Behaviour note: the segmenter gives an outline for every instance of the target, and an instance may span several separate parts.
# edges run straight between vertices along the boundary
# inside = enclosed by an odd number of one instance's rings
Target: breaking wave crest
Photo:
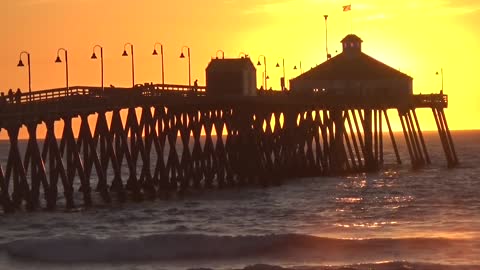
[[[132,238],[120,238],[98,239],[90,237],[68,237],[49,239],[38,239],[18,240],[1,245],[0,249],[9,257],[15,260],[30,260],[55,263],[70,263],[158,261],[231,260],[238,260],[262,258],[277,262],[298,262],[307,261],[320,264],[333,263],[347,264],[352,263],[364,263],[383,261],[416,261],[430,263],[439,262],[438,258],[453,264],[460,264],[467,262],[478,261],[476,254],[480,254],[480,241],[476,240],[447,239],[441,238],[374,239],[356,240],[325,238],[306,235],[293,234],[246,236],[215,236],[199,234],[161,234]]]

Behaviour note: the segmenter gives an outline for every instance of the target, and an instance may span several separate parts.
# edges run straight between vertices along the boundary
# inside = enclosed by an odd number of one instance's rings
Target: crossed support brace
[[[44,117],[42,121],[13,124],[4,127],[9,137],[10,145],[6,167],[0,166],[0,204],[6,213],[24,207],[30,210],[42,207],[45,200],[46,209],[55,209],[64,202],[65,208],[73,208],[80,204],[87,207],[97,203],[92,195],[92,185],[106,204],[116,198],[120,203],[130,199],[134,201],[185,193],[193,189],[203,189],[252,184],[266,186],[280,184],[285,178],[308,177],[378,170],[384,163],[384,123],[386,123],[397,163],[402,163],[386,108],[327,108],[268,104],[258,107],[242,104],[226,104],[220,105],[204,104],[144,105],[139,107],[105,108],[94,113],[86,112]],[[415,109],[399,109],[398,113],[411,162],[414,169],[431,163]],[[443,108],[434,107],[433,112],[449,167],[459,164]],[[25,150],[20,151],[19,132],[23,124],[26,128],[28,139]],[[37,137],[37,127],[43,122],[47,131],[43,144]],[[55,124],[63,122],[63,131],[57,139]],[[74,133],[74,122],[78,120],[79,126],[78,134]],[[74,196],[78,190],[82,196]]]

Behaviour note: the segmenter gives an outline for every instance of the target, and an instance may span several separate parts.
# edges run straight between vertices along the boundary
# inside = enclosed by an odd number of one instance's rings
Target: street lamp
[[[443,72],[443,68],[440,69],[441,81],[441,89],[440,93],[443,94],[444,86],[444,81]],[[437,70],[436,75],[439,75],[439,73]]]
[[[281,90],[284,91],[286,90],[286,83],[285,79],[286,81],[285,72],[285,62],[284,58],[281,57],[277,59],[282,59],[283,75],[283,76],[280,81],[281,83]],[[278,63],[277,61],[276,67],[280,67],[279,61]]]
[[[69,89],[68,72],[68,54],[67,50],[63,48],[59,48],[57,51],[57,57],[55,61],[55,63],[62,63],[62,61],[60,57],[60,51],[63,51],[65,55],[65,59],[66,75],[66,84],[67,94]]]
[[[302,64],[300,60],[299,65],[300,74],[302,74],[303,73],[302,68]],[[298,69],[296,65],[295,65],[293,69],[296,70]]]
[[[156,50],[156,46],[159,45],[160,45],[161,62],[162,72],[162,85],[164,85],[164,57],[163,48],[163,44],[156,42],[154,45],[154,49],[152,55],[157,56],[155,55],[159,55],[158,54]]]
[[[185,58],[184,52],[183,52],[186,47],[187,50],[188,61],[189,77],[189,86],[191,86],[191,61],[190,48],[186,46],[183,46],[181,50],[181,53],[180,58]]]
[[[19,67],[24,67],[24,65],[22,61],[22,55],[25,54],[27,55],[27,60],[28,72],[29,90],[29,94],[31,94],[31,76],[30,59],[30,53],[26,52],[27,51],[22,51],[19,56],[19,61],[17,65]]]
[[[218,50],[216,53],[216,57],[218,60],[218,53],[220,52],[222,56],[222,58],[223,60],[225,55],[223,50]]]
[[[264,81],[264,86],[265,88],[263,89],[267,90],[267,69],[266,60],[266,56],[262,55],[261,54],[258,58],[258,61],[257,66],[261,66],[262,65],[260,61],[260,58],[263,57],[264,67],[264,75],[263,73]]]
[[[134,63],[134,49],[133,44],[129,43],[125,43],[124,46],[124,50],[122,56],[128,56],[126,49],[127,46],[130,46],[131,55],[132,65],[132,88],[135,87],[135,80]]]
[[[324,15],[325,21],[325,29],[326,51],[327,60],[331,59],[331,54],[329,54],[328,47],[328,24],[327,26],[328,15]]]
[[[101,83],[102,91],[104,91],[104,68],[103,51],[103,47],[99,45],[95,45],[93,48],[93,52],[91,58],[92,59],[97,59],[97,57],[95,53],[95,49],[98,48],[100,48],[100,52],[101,70]]]

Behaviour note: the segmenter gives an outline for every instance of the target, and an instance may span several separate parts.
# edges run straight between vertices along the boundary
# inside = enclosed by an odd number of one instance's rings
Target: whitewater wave
[[[338,266],[307,266],[285,267],[275,265],[261,264],[257,264],[244,267],[242,270],[479,270],[478,266],[455,266],[451,265],[429,264],[416,263],[404,262],[381,262],[383,263],[365,264],[350,265]],[[208,269],[202,268],[202,270],[214,270],[212,269]]]
[[[365,264],[352,265],[336,266],[307,266],[285,267],[274,265],[262,264],[258,264],[247,266],[240,270],[477,270],[480,268],[477,266],[455,266],[451,265],[429,264],[416,263],[402,262],[381,262],[383,263]],[[209,268],[199,268],[202,270],[214,270]],[[194,269],[188,269],[191,270],[196,270]]]
[[[480,240],[457,240],[438,238],[376,239],[355,240],[326,238],[295,234],[247,236],[216,236],[200,234],[161,234],[145,236],[137,238],[120,238],[98,239],[90,237],[66,237],[50,239],[30,239],[13,241],[0,246],[0,252],[4,252],[7,256],[15,260],[30,260],[55,263],[132,262],[145,261],[166,261],[173,262],[177,261],[212,260],[225,260],[264,259],[275,262],[306,262],[322,264],[339,264],[366,263],[382,261],[410,261],[430,263],[463,264],[480,264],[477,257],[480,252]]]

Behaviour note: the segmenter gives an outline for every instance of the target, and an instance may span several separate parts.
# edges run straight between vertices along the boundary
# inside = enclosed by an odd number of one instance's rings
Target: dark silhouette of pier
[[[210,96],[205,93],[205,87],[198,87],[196,92],[189,86],[167,85],[145,85],[132,88],[114,88],[74,87],[21,94],[18,100],[5,99],[0,114],[0,127],[8,133],[10,143],[7,164],[0,164],[1,204],[6,213],[25,205],[26,209],[33,210],[43,205],[49,209],[56,209],[59,191],[64,194],[66,208],[73,208],[79,203],[74,200],[74,187],[77,181],[85,206],[93,205],[91,190],[98,192],[105,202],[111,202],[113,193],[121,202],[130,198],[140,200],[174,192],[182,192],[192,189],[258,184],[264,186],[280,184],[285,178],[329,175],[377,170],[383,163],[384,139],[382,121],[384,117],[398,163],[402,163],[390,125],[387,110],[393,109],[399,112],[411,163],[415,168],[431,163],[416,114],[416,109],[427,108],[432,109],[449,167],[458,163],[444,112],[448,105],[447,96],[439,94],[423,95],[412,95],[410,99],[399,104],[380,96],[375,99],[362,100],[357,97],[346,98],[325,94],[306,96],[287,92],[267,91],[256,96],[231,97],[227,96]],[[26,126],[29,137],[25,152],[20,153],[18,137],[21,126]],[[42,124],[47,127],[46,139],[37,138],[37,127]],[[80,130],[77,137],[73,134],[72,120],[80,118]],[[63,134],[56,138],[54,127],[63,124]],[[125,117],[120,110],[127,110]],[[93,176],[99,180],[92,182]]]
[[[390,140],[397,164],[402,162],[387,111],[394,110],[398,113],[412,168],[418,168],[431,163],[425,140],[416,113],[417,109],[432,109],[448,167],[459,164],[444,111],[448,106],[448,95],[441,94],[413,95],[412,78],[372,58],[361,51],[362,40],[353,34],[342,39],[343,52],[290,81],[291,89],[287,91],[284,83],[281,91],[256,90],[256,69],[248,57],[234,59],[214,58],[206,69],[206,88],[197,84],[181,85],[154,84],[134,85],[130,88],[100,87],[68,87],[59,89],[2,95],[0,102],[0,129],[6,131],[10,145],[6,164],[0,164],[0,203],[6,213],[24,207],[29,210],[40,208],[55,209],[59,203],[73,209],[80,202],[87,207],[95,203],[91,192],[96,191],[104,202],[151,199],[175,193],[181,194],[193,189],[219,188],[254,184],[264,186],[277,185],[287,178],[320,176],[375,171],[384,165],[384,139]],[[19,145],[19,132],[24,126],[29,134],[26,149],[21,151]],[[37,138],[37,130],[40,125],[46,126],[46,138]],[[73,121],[79,121],[79,133],[74,133]],[[56,127],[64,130],[58,138],[55,133]],[[79,191],[83,197],[74,196]]]

